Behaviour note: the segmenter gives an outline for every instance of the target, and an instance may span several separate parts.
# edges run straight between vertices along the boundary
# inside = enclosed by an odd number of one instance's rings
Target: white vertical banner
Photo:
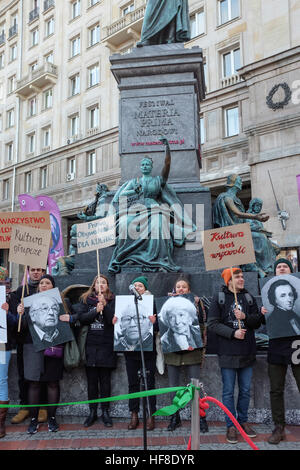
[[[0,286],[0,340],[0,344],[7,343],[7,315],[6,311],[1,308],[1,307],[6,301],[6,286]]]

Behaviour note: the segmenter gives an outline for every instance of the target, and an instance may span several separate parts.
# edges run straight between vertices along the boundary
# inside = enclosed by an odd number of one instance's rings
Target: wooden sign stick
[[[100,293],[100,268],[99,253],[99,249],[95,250],[97,251],[97,265],[98,277],[98,281],[99,289],[98,296]],[[101,315],[103,315],[103,312],[101,312]]]
[[[232,286],[233,284],[234,295],[236,307],[238,310],[238,303],[236,290],[235,285],[233,279],[233,270],[232,265],[230,268],[231,272]],[[241,329],[241,323],[239,319],[238,320],[239,329]]]
[[[21,299],[21,303],[23,303],[25,287],[27,275],[27,266],[25,266],[24,276],[23,281],[22,294]],[[21,321],[22,315],[19,315],[18,328],[18,333],[20,332],[21,328]]]

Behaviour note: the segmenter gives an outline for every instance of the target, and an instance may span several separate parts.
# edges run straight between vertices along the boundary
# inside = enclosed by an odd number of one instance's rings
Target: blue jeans
[[[251,367],[246,367],[244,368],[221,368],[222,379],[223,383],[223,393],[222,395],[223,403],[229,410],[240,424],[248,421],[248,411],[250,400],[250,391],[253,368]],[[234,397],[234,392],[236,377],[238,378],[238,384],[239,390],[236,410],[235,408]],[[226,414],[226,423],[227,427],[234,426],[231,420]]]
[[[11,351],[4,351],[6,352],[1,352],[0,365],[0,401],[7,401],[9,400],[8,395],[8,369],[11,356]]]

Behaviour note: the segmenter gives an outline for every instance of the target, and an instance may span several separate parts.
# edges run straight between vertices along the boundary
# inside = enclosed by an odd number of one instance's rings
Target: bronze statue
[[[116,228],[117,236],[115,249],[112,256],[108,271],[112,273],[120,272],[122,266],[135,266],[137,270],[174,272],[180,271],[180,266],[176,265],[173,259],[174,246],[179,247],[184,245],[187,236],[197,229],[192,222],[184,212],[182,204],[172,187],[167,183],[171,162],[171,154],[167,139],[161,138],[162,143],[166,146],[164,166],[160,176],[152,176],[153,163],[151,158],[146,156],[141,162],[141,170],[142,176],[128,181],[119,188],[111,203],[115,206],[117,223]],[[126,207],[122,207],[122,200],[126,200]],[[136,205],[130,205],[130,197]]]
[[[188,5],[188,0],[148,0],[141,35],[141,41],[136,45],[139,47],[149,45],[165,44],[183,42],[190,40],[190,27]]]
[[[84,221],[90,221],[105,217],[107,214],[106,198],[107,198],[109,191],[108,187],[105,184],[97,183],[95,196],[95,200],[90,204],[81,212],[77,214],[78,218]]]

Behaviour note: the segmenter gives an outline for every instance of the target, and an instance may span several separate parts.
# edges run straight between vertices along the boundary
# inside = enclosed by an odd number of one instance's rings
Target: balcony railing
[[[5,43],[5,34],[3,31],[0,36],[0,45],[1,45]]]
[[[45,0],[44,3],[44,12],[45,12],[52,7],[56,6],[55,5],[55,1],[53,0]]]
[[[9,38],[10,38],[17,34],[18,28],[17,24],[15,24],[9,28]]]
[[[31,11],[30,10],[29,17],[29,23],[31,22],[35,19],[39,17],[39,9],[37,6],[36,8]]]
[[[146,1],[145,4],[124,16],[106,28],[106,35],[105,39],[114,46],[118,46],[128,39],[128,33],[132,32],[132,33],[135,38],[140,35],[141,30],[142,26],[142,20],[144,16],[146,7]]]
[[[57,72],[57,66],[47,62],[42,66],[33,70],[25,77],[17,82],[16,93],[24,97],[25,97],[32,93],[33,89],[38,91],[46,86],[50,85],[55,83],[58,75]]]
[[[239,74],[235,74],[228,77],[225,77],[221,79],[221,86],[222,88],[233,85],[241,81],[242,81],[242,79]]]

